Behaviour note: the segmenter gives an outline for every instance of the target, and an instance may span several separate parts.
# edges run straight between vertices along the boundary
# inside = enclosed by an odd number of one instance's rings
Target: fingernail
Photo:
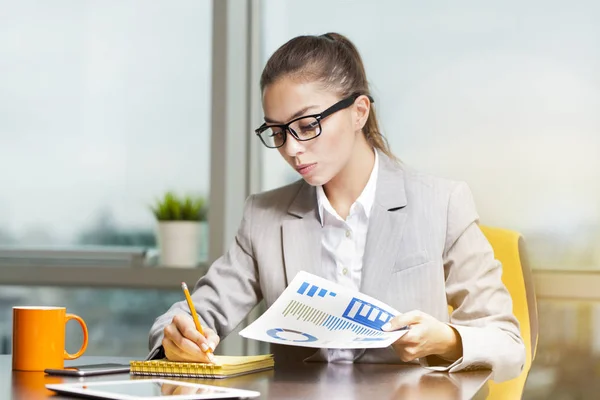
[[[385,331],[387,331],[391,329],[391,324],[389,323],[387,323],[383,325],[381,329]]]
[[[201,346],[200,346],[203,352],[207,352],[209,348],[205,343],[202,343]]]
[[[208,346],[214,351],[216,347],[216,344],[213,342],[209,342]]]

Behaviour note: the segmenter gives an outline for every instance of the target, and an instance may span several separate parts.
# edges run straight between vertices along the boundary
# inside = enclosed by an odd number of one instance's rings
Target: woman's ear
[[[369,98],[365,95],[360,95],[355,101],[355,111],[356,109],[355,126],[356,130],[361,130],[365,125],[369,115],[370,111],[370,102]]]

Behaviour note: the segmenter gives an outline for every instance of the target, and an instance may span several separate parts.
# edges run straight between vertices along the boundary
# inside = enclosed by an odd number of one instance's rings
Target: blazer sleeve
[[[203,325],[213,329],[222,338],[228,335],[247,315],[251,310],[262,298],[256,260],[253,255],[253,249],[251,240],[253,195],[245,201],[243,217],[234,241],[226,253],[212,264],[206,274],[198,280],[191,295],[199,317]],[[168,311],[156,319],[150,330],[149,339],[150,353],[147,358],[151,359],[165,356],[162,350],[163,330],[170,323],[175,315],[183,313],[190,315],[186,300],[183,300],[172,305]]]
[[[420,359],[422,365],[438,370],[457,371],[484,368],[493,370],[493,379],[498,382],[518,377],[525,363],[525,348],[520,334],[519,325],[512,312],[512,299],[501,279],[502,267],[499,261],[494,258],[492,247],[478,226],[478,217],[472,195],[466,184],[460,182],[452,192],[449,199],[447,217],[447,231],[443,257],[446,282],[446,292],[448,303],[453,309],[450,318],[450,326],[456,329],[462,339],[463,357],[451,364],[438,357],[432,356]]]

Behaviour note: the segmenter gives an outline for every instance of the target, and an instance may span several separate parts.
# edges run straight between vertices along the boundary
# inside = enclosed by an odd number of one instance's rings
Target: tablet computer
[[[252,398],[260,396],[260,392],[208,385],[157,378],[155,379],[108,381],[100,381],[54,384],[47,384],[46,388],[59,394],[97,399],[129,400],[164,399],[191,400],[233,398]]]

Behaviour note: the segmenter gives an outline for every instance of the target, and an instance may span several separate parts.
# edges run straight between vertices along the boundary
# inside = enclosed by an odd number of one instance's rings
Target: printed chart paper
[[[358,348],[380,348],[389,346],[407,331],[385,332],[380,328],[399,312],[379,301],[361,293],[343,287],[330,281],[302,271],[293,280],[271,307],[253,323],[241,331],[240,335],[246,338],[275,343],[308,347],[349,349]]]

